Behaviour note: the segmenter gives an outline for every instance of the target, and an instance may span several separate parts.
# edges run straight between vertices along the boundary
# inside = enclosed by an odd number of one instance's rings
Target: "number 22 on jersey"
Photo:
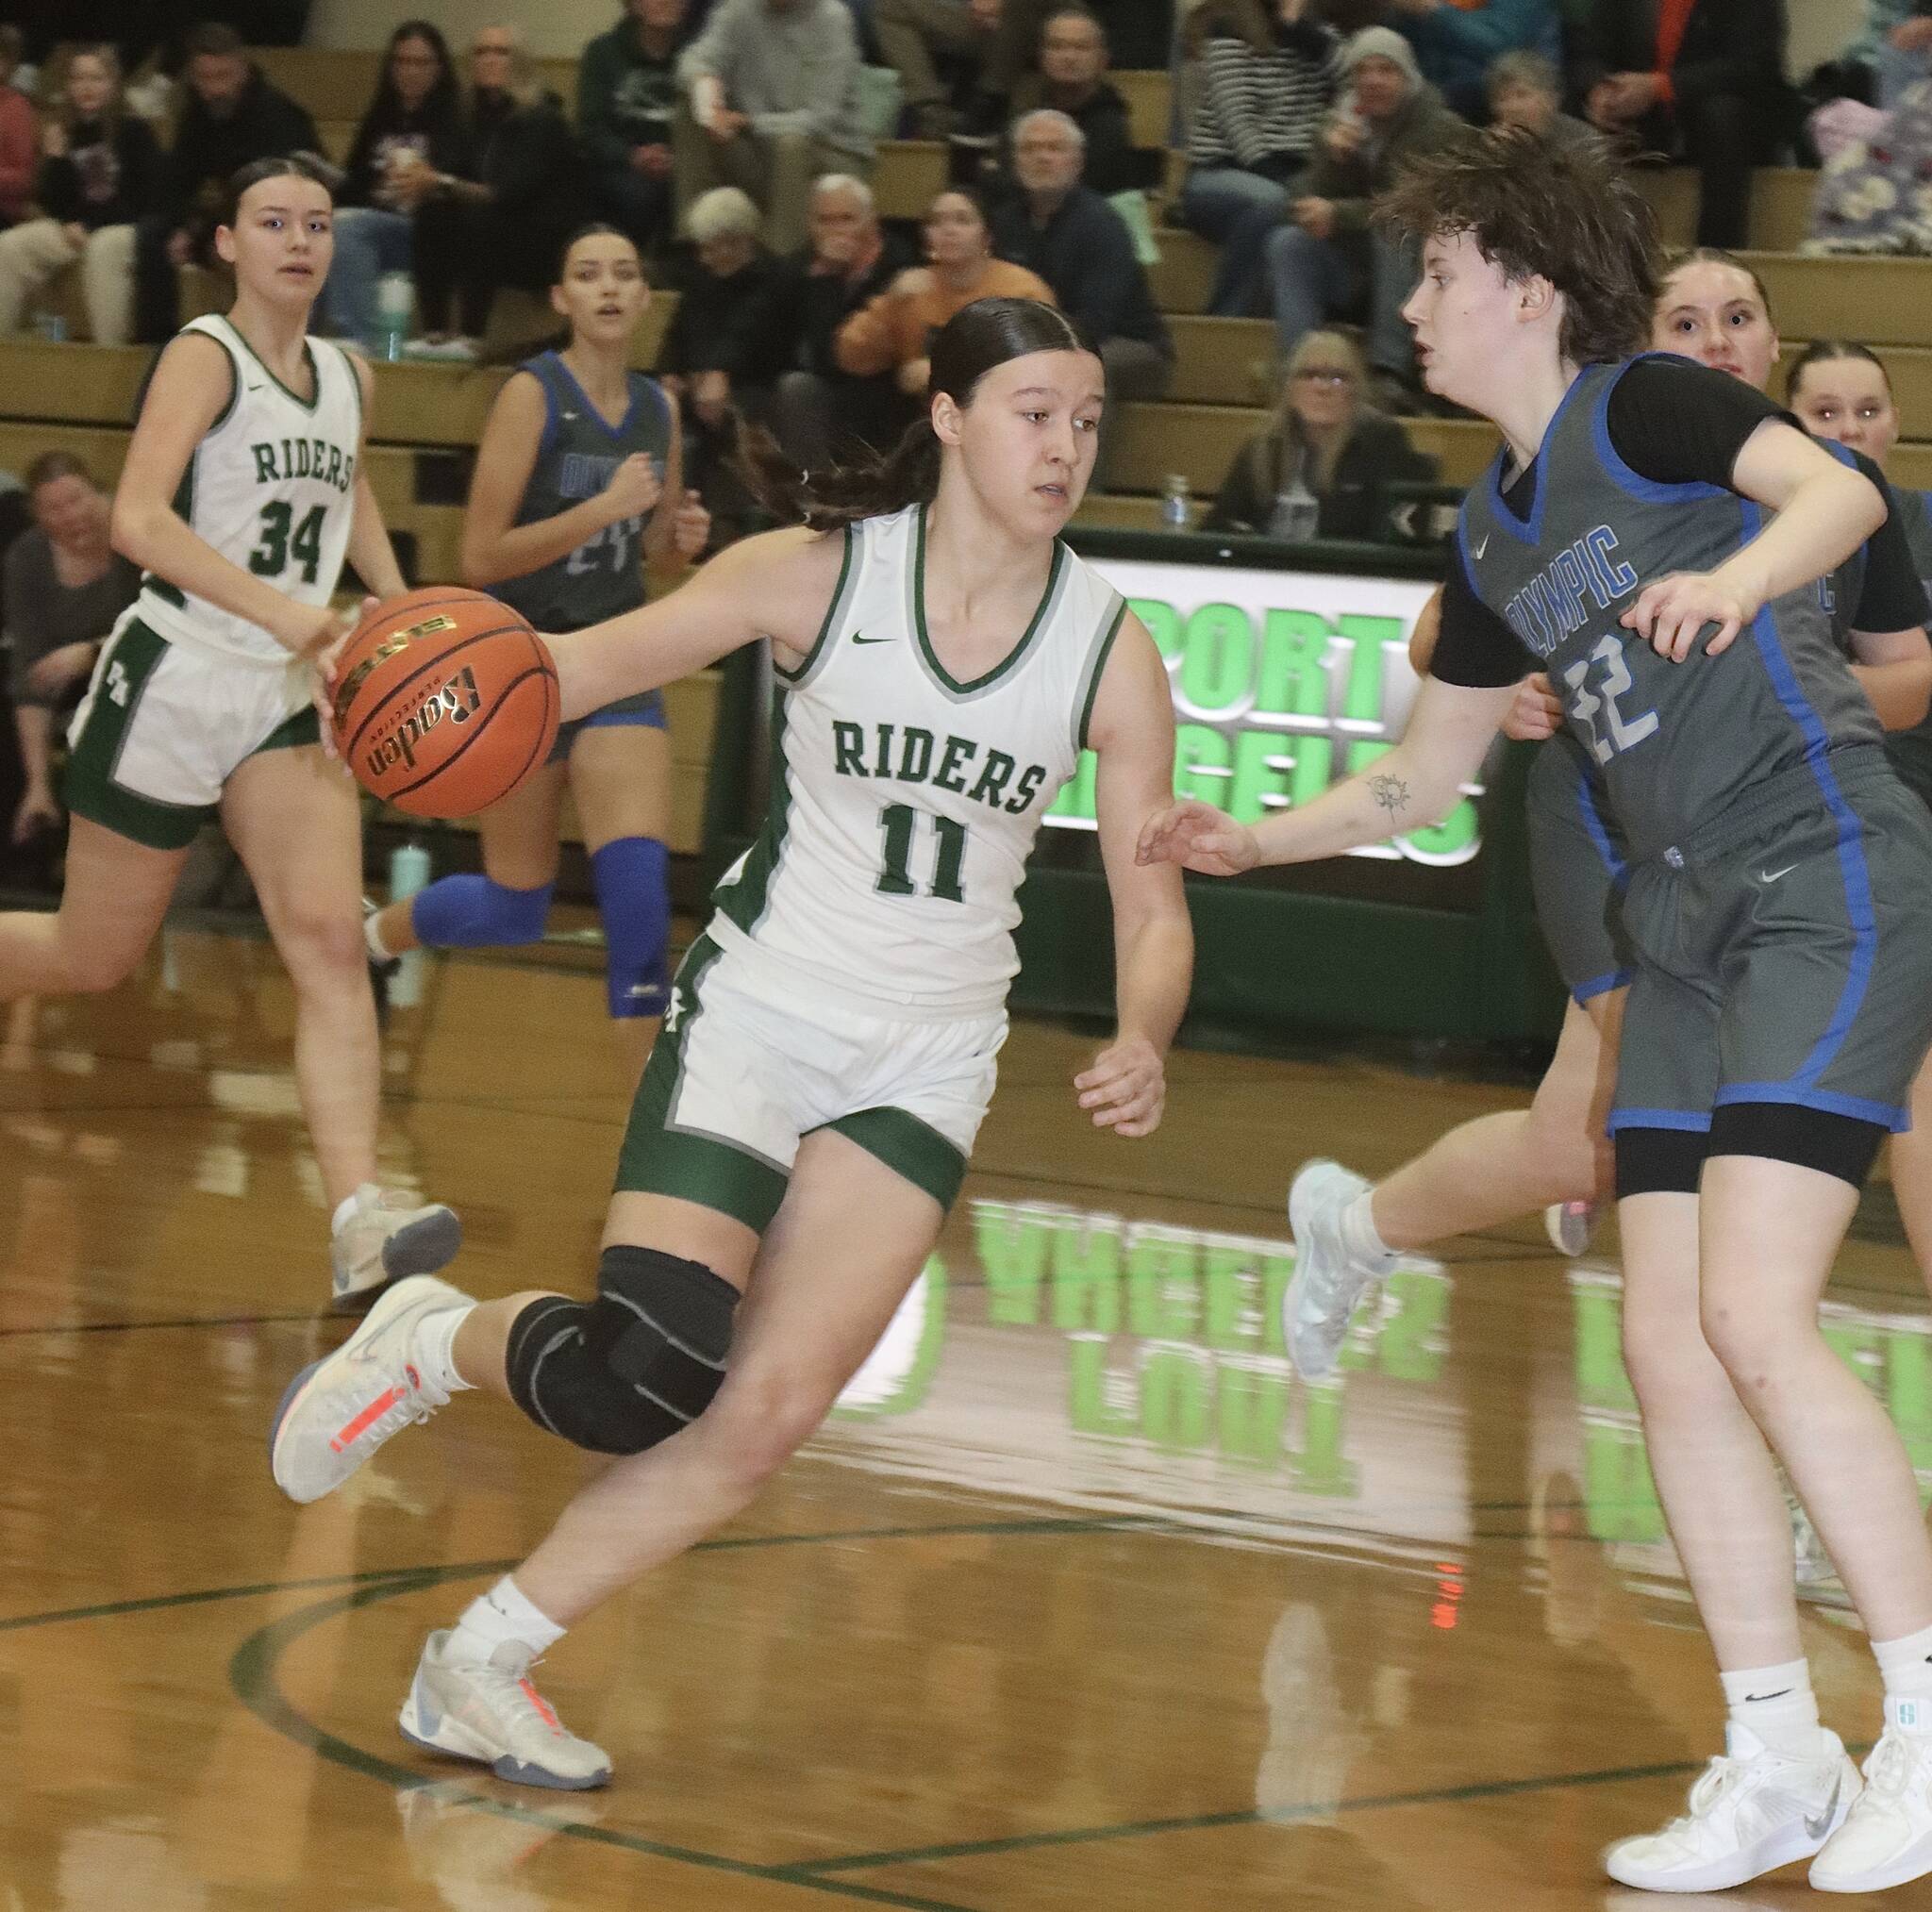
[[[1600,763],[1607,764],[1612,757],[1644,740],[1659,728],[1656,710],[1629,718],[1618,707],[1618,697],[1636,689],[1618,637],[1606,634],[1586,657],[1567,667],[1561,674],[1574,695],[1569,713],[1589,734],[1592,753]],[[1595,690],[1590,687],[1593,673],[1597,680]]]

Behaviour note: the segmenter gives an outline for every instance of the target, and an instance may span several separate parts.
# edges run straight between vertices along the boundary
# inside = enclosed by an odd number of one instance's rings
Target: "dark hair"
[[[105,67],[110,81],[110,96],[98,120],[110,130],[117,127],[125,111],[124,70],[116,45],[106,42],[85,42],[65,46],[49,58],[49,66],[60,58],[58,121],[70,130],[79,124],[70,91],[73,63],[83,58],[93,59]]]
[[[72,452],[56,448],[42,453],[31,463],[25,475],[25,489],[29,497],[43,486],[66,477],[80,477],[92,488],[98,490],[100,487],[88,466]]]
[[[418,111],[438,123],[454,123],[461,103],[452,58],[444,35],[433,22],[413,17],[401,23],[392,31],[383,52],[376,89],[363,122],[363,129],[385,127],[401,120],[405,110],[392,76],[393,55],[404,41],[415,39],[427,42],[438,58],[440,72]],[[358,132],[358,146],[363,143]]]
[[[1819,339],[1811,341],[1791,366],[1787,381],[1785,395],[1788,403],[1795,399],[1805,373],[1814,365],[1849,359],[1865,361],[1879,370],[1889,396],[1891,391],[1890,375],[1880,357],[1864,343],[1836,339]]]
[[[244,41],[232,25],[219,21],[210,21],[196,26],[188,37],[184,50],[186,58],[209,57],[225,58],[245,57],[246,48]]]
[[[958,197],[967,200],[991,236],[992,224],[992,208],[987,196],[973,185],[949,183],[934,192],[918,215],[921,227],[933,216],[939,201],[947,197]]]
[[[241,168],[230,176],[224,198],[220,223],[232,228],[239,214],[240,202],[248,191],[266,180],[286,176],[299,178],[320,186],[329,194],[332,204],[335,197],[333,168],[325,172],[321,164],[308,155],[299,154],[256,160]]]
[[[885,456],[816,473],[800,473],[767,433],[758,428],[741,433],[740,468],[758,501],[781,522],[802,522],[814,530],[827,530],[932,500],[938,491],[942,451],[931,422],[930,400],[942,392],[966,408],[984,375],[1003,363],[1041,351],[1094,351],[1070,318],[1056,307],[1023,297],[986,297],[962,307],[932,338],[926,408]]]
[[[1767,318],[1772,319],[1771,298],[1764,282],[1756,270],[1738,255],[1724,248],[1713,246],[1673,249],[1665,255],[1658,281],[1658,296],[1660,301],[1667,282],[1679,271],[1695,264],[1708,264],[1733,269],[1744,274],[1753,284]]]
[[[1270,10],[1257,0],[1203,0],[1190,11],[1181,31],[1184,51],[1189,58],[1198,58],[1210,39],[1235,39],[1245,42],[1256,55],[1265,58],[1274,50],[1274,42]]]
[[[641,269],[642,259],[641,251],[633,238],[617,225],[604,221],[591,221],[579,225],[570,233],[559,251],[552,285],[561,284],[570,254],[580,241],[595,237],[610,236],[625,240],[638,256]]]
[[[1659,245],[1654,215],[1608,143],[1593,137],[1562,143],[1514,126],[1496,126],[1411,163],[1376,205],[1377,221],[1422,241],[1465,234],[1512,282],[1542,276],[1565,298],[1559,350],[1577,364],[1618,360],[1645,349],[1658,281]]]
[[[23,62],[25,41],[24,32],[19,26],[9,24],[0,24],[0,61],[16,68]]]

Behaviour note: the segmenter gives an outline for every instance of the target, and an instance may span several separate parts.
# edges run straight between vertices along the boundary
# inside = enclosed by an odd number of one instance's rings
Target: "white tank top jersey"
[[[229,356],[232,385],[229,404],[194,451],[175,499],[175,509],[199,538],[229,560],[301,604],[326,606],[335,592],[350,538],[362,424],[361,391],[354,365],[339,344],[311,337],[305,343],[314,380],[314,401],[306,403],[279,382],[225,317],[210,315],[182,328],[214,339]],[[255,660],[287,663],[291,654],[270,633],[149,573],[135,613],[162,638]]]
[[[1042,816],[1077,764],[1102,669],[1127,609],[1121,594],[1058,541],[1042,600],[1023,637],[997,668],[966,684],[952,679],[935,656],[924,619],[924,507],[915,507],[849,527],[838,590],[811,651],[795,673],[780,669],[773,720],[772,792],[759,837],[719,883],[711,934],[721,945],[768,956],[789,979],[878,1016],[943,1021],[999,1010],[1018,964],[1011,933],[1021,918],[1015,896]]]

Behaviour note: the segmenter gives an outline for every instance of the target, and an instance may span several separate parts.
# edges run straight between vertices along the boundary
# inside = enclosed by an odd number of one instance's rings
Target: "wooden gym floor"
[[[1065,1087],[1086,1045],[1051,1025],[1017,1029],[974,1175],[922,1289],[831,1425],[742,1521],[593,1618],[543,1670],[563,1717],[613,1751],[618,1777],[603,1795],[543,1795],[413,1752],[392,1724],[420,1642],[536,1538],[581,1466],[508,1411],[468,1399],[393,1445],[341,1495],[297,1510],[269,1482],[263,1436],[286,1378],[344,1330],[324,1314],[323,1214],[293,1106],[287,990],[265,945],[180,931],[139,980],[106,999],[0,1014],[0,1388],[9,1442],[0,1509],[8,1578],[0,1611],[0,1906],[7,1912],[370,1912],[858,1905],[948,1908],[1632,1908],[1654,1903],[1606,1886],[1592,1861],[1606,1839],[1667,1817],[1719,1731],[1713,1680],[1657,1515],[1617,1355],[1614,1244],[1567,1267],[1526,1227],[1403,1272],[1333,1387],[1291,1382],[1272,1322],[1287,1263],[1279,1200],[1293,1164],[1319,1150],[1379,1170],[1460,1118],[1523,1095],[1344,1061],[1178,1056],[1166,1129],[1147,1143],[1094,1137]],[[622,1115],[595,977],[554,966],[464,961],[429,972],[425,1002],[391,1027],[385,1169],[458,1205],[470,1237],[456,1273],[477,1291],[587,1283]],[[1878,1196],[1842,1263],[1830,1330],[1932,1470],[1932,1356],[1921,1291]],[[1828,1719],[1855,1741],[1871,1736],[1877,1694],[1862,1641],[1830,1582],[1807,1604],[1807,1642]],[[1797,1873],[1727,1897],[1731,1906],[1797,1906],[1810,1898]]]

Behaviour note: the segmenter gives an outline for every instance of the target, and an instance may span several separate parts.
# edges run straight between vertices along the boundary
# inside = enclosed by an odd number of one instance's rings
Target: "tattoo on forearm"
[[[1397,813],[1407,809],[1410,801],[1407,782],[1388,774],[1377,774],[1367,778],[1367,786],[1376,804],[1389,812],[1392,820]]]

